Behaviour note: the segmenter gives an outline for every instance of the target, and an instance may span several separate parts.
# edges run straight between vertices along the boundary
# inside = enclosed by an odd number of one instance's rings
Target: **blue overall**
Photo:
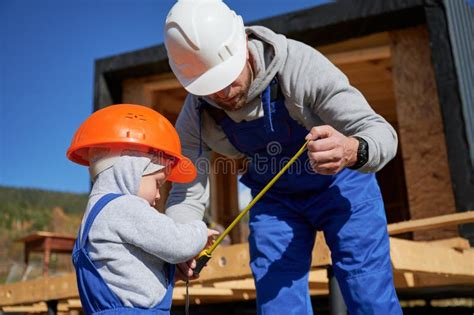
[[[87,314],[150,314],[163,315],[170,314],[170,310],[172,299],[172,295],[174,284],[174,265],[167,264],[169,271],[169,283],[166,294],[161,302],[153,308],[149,309],[125,307],[120,299],[109,288],[97,270],[87,251],[88,234],[95,219],[105,205],[114,199],[120,196],[120,194],[107,194],[100,199],[94,206],[89,214],[83,229],[82,238],[80,232],[76,240],[73,252],[73,261],[76,271],[77,281],[80,298],[83,310]]]
[[[336,175],[322,175],[314,173],[310,167],[307,154],[303,154],[250,211],[250,228],[249,243],[251,260],[250,264],[256,285],[258,314],[313,314],[309,295],[308,278],[316,231],[322,229],[331,252],[334,271],[350,314],[402,314],[394,287],[384,206],[379,188],[374,174],[365,174],[345,168]],[[265,116],[255,120],[236,123],[221,110],[213,108],[201,99],[201,108],[208,111],[222,128],[231,143],[252,160],[246,173],[240,180],[251,189],[254,197],[298,150],[304,142],[308,131],[289,116],[282,94],[272,92],[278,90],[278,82],[274,79],[261,96]]]

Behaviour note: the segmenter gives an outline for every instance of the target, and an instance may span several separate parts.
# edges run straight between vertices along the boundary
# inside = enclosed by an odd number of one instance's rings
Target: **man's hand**
[[[308,135],[306,136],[306,140],[312,139],[308,144],[308,154],[312,168],[316,173],[328,175],[336,174],[345,167],[349,167],[355,164],[357,160],[357,153],[359,142],[357,139],[351,137],[347,137],[342,134],[329,125],[322,125],[324,126],[313,127]]]

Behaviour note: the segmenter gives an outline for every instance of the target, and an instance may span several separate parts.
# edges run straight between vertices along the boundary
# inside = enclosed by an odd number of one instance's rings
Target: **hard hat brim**
[[[195,179],[197,175],[197,171],[194,165],[191,160],[181,155],[177,164],[173,168],[168,178],[169,181],[179,183],[187,183],[191,182]]]
[[[225,88],[237,79],[244,68],[247,58],[247,52],[246,37],[243,35],[244,43],[241,43],[241,48],[235,55],[218,65],[210,69],[198,77],[188,82],[184,82],[180,80],[186,90],[190,93],[199,96],[209,95],[217,92]]]

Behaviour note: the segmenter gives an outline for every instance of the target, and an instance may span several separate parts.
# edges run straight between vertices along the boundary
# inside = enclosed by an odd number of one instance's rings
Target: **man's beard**
[[[246,81],[238,93],[231,98],[230,103],[220,100],[217,98],[211,98],[214,103],[223,109],[227,111],[236,111],[242,108],[246,105],[248,97],[248,93],[253,79],[253,70],[250,68],[248,77]],[[251,67],[251,66],[248,62],[245,67]]]
[[[227,111],[236,111],[242,108],[246,104],[248,96],[248,88],[247,91],[245,91],[239,92],[239,94],[235,96],[235,100],[232,101],[232,103],[228,103],[217,100],[213,101],[221,108]]]

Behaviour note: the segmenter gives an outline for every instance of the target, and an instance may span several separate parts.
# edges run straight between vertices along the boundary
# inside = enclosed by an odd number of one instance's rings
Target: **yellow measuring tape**
[[[198,256],[197,260],[196,267],[193,271],[194,275],[198,275],[202,269],[211,258],[213,252],[216,248],[230,232],[235,226],[249,211],[273,185],[283,174],[299,157],[305,150],[310,140],[307,140],[299,150],[281,170],[270,181],[251,201],[241,212],[226,229],[222,232],[213,245],[206,249],[201,252]]]

